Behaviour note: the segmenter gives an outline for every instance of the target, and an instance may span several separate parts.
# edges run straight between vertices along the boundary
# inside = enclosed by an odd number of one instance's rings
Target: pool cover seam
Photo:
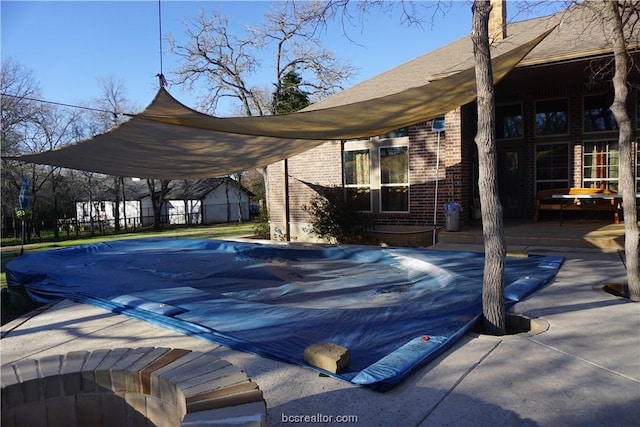
[[[504,340],[499,340],[496,344],[485,353],[479,360],[466,370],[454,384],[453,384],[427,413],[423,418],[417,425],[418,426],[423,424],[428,418],[444,401],[464,380],[492,354],[503,341]]]

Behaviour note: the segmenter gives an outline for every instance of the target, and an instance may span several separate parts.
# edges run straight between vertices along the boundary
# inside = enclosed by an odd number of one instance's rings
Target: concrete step
[[[561,225],[557,222],[542,222],[538,223],[530,222],[528,223],[505,223],[505,239],[508,247],[556,247],[592,249],[604,252],[612,252],[624,250],[624,224],[618,224],[583,222],[565,223]],[[483,245],[484,241],[481,224],[476,223],[462,228],[458,231],[448,231],[442,230],[438,232],[437,241],[441,244]]]

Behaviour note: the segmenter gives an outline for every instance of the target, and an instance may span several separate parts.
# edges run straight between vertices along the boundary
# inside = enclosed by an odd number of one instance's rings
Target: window
[[[344,151],[344,179],[347,196],[351,201],[353,199],[359,211],[371,211],[370,158],[369,149],[360,149],[362,150]]]
[[[521,107],[518,103],[518,105],[508,105],[496,106],[496,136],[498,139],[517,138],[521,138],[523,135],[523,121]]]
[[[382,136],[358,140],[345,141],[343,155],[343,170],[345,193],[350,200],[354,201],[359,211],[375,213],[386,212],[409,212],[409,140],[406,129],[401,129]]]
[[[613,131],[618,130],[618,126],[614,116],[609,107],[612,102],[611,96],[602,94],[603,95],[589,96],[584,98],[584,111],[583,115],[584,123],[584,132],[609,131]]]
[[[569,187],[569,143],[556,143],[554,144],[537,144],[535,149],[536,153],[536,191],[558,188],[565,188]]]
[[[402,146],[400,147],[386,147],[380,148],[380,179],[381,211],[385,212],[400,211],[409,211],[409,160],[408,147]]]
[[[536,103],[535,127],[536,131],[536,135],[542,136],[546,135],[563,134],[568,133],[568,118],[567,99],[561,99],[559,100],[552,100],[540,101]]]
[[[615,191],[618,191],[619,168],[619,158],[618,143],[613,141],[599,141],[595,142],[585,142],[583,152],[583,186],[589,188],[607,189]]]

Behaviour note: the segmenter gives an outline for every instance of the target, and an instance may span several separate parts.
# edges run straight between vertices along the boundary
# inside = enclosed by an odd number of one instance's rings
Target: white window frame
[[[386,184],[382,183],[382,173],[379,174],[379,200],[380,212],[385,213],[408,213],[410,209],[410,179],[409,174],[410,174],[409,144],[385,144],[378,147],[378,158],[379,160],[378,169],[381,173],[382,157],[381,151],[388,148],[406,148],[407,160],[407,169],[406,174],[407,178],[407,182],[401,183],[390,183]],[[406,210],[387,211],[383,210],[382,206],[383,188],[391,188],[393,187],[402,187],[407,189],[407,205]]]
[[[359,147],[360,144],[353,144],[349,143],[349,148],[347,148],[347,143],[345,143],[345,147],[343,151],[344,153],[357,151],[358,152],[367,151],[369,156],[369,184],[346,184],[344,165],[343,164],[343,169],[344,189],[358,189],[367,188],[369,192],[369,210],[359,210],[359,212],[364,212],[371,213],[373,210],[373,189],[372,164],[373,162],[371,150],[369,147]]]
[[[343,147],[344,152],[350,151],[369,150],[370,162],[370,199],[371,211],[359,211],[369,213],[409,213],[410,209],[410,199],[408,199],[407,211],[383,211],[382,206],[380,162],[380,149],[394,147],[406,147],[409,153],[410,145],[408,136],[402,136],[393,138],[374,137],[367,139],[345,141]],[[409,192],[409,198],[411,189],[410,180],[410,165],[408,161],[407,168],[408,168],[407,175],[408,182],[402,185],[407,187]],[[349,185],[344,184],[345,189],[350,188],[363,187],[358,185]],[[343,165],[342,169],[343,179],[345,171]]]
[[[620,159],[619,147],[615,150],[611,150],[610,145],[613,144],[618,144],[618,140],[608,139],[604,139],[602,140],[594,140],[584,141],[582,145],[582,186],[586,188],[596,188],[591,186],[598,181],[607,183],[606,188],[611,189],[611,183],[615,183],[614,191],[619,191],[619,176],[620,168],[619,157]],[[606,166],[607,172],[607,177],[587,178],[585,173],[586,165],[585,159],[588,154],[586,150],[586,144],[597,144],[599,143],[607,144],[606,150],[604,152],[608,158]],[[615,153],[617,153],[617,161],[618,173],[617,177],[613,178],[610,177],[611,172],[610,168],[612,165],[611,161],[612,157],[611,153]]]

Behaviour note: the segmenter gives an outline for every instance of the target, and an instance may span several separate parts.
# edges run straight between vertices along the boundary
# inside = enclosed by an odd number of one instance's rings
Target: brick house
[[[528,34],[532,37],[557,25],[553,31],[516,66],[496,87],[496,128],[499,188],[505,218],[532,219],[536,192],[546,189],[578,187],[618,189],[618,169],[617,126],[608,107],[613,100],[611,50],[605,38],[601,20],[595,19],[588,8],[576,7],[550,16],[506,24],[504,2],[495,2],[490,26],[493,44],[509,43],[518,35]],[[378,241],[396,245],[430,245],[435,221],[439,227],[444,224],[443,202],[454,201],[462,207],[460,222],[463,227],[478,216],[477,158],[475,144],[476,104],[469,103],[447,113],[445,132],[433,132],[430,120],[381,136],[358,140],[331,141],[294,157],[268,166],[268,200],[272,238],[277,240],[318,241],[309,232],[309,216],[304,209],[319,187],[342,187],[348,193],[357,193],[359,206],[369,225],[368,230]],[[308,110],[327,108],[379,97],[425,83],[426,76],[445,75],[460,68],[463,62],[474,60],[471,39],[465,37],[312,105]],[[636,88],[631,94],[631,114],[636,130],[640,127],[640,97]],[[639,35],[629,46],[636,64],[640,63]],[[630,78],[636,86],[640,80],[636,68]],[[639,167],[636,155],[636,179],[640,192]],[[436,179],[439,194],[436,207]]]

